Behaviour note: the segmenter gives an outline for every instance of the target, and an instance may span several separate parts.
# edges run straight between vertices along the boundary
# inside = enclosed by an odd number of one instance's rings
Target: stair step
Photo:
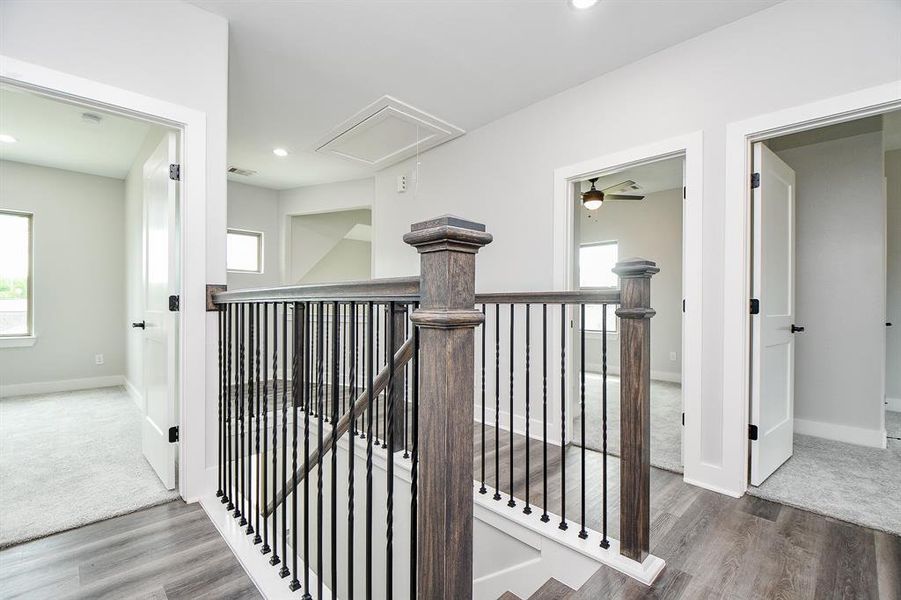
[[[566,600],[576,590],[553,578],[551,578],[540,587],[537,591],[530,596],[528,600]]]
[[[498,600],[522,600],[520,597],[513,593],[509,591],[505,592],[500,596]]]

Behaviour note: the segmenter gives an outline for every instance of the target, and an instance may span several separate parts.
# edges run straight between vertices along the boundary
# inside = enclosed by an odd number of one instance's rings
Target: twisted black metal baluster
[[[410,600],[417,598],[417,564],[418,532],[417,528],[418,510],[418,467],[419,463],[418,446],[419,386],[419,329],[414,323],[413,328],[412,386],[412,456],[411,479],[411,518],[410,557]]]
[[[581,466],[581,528],[578,536],[582,539],[586,539],[588,535],[586,528],[586,440],[586,428],[585,421],[586,419],[585,396],[585,318],[586,308],[584,303],[580,305],[580,407],[581,429],[581,454],[580,458]]]
[[[253,459],[254,396],[253,392],[254,384],[254,339],[255,333],[253,315],[253,304],[248,303],[246,307],[246,313],[248,336],[246,359],[245,383],[246,397],[246,445],[243,456],[245,485],[244,492],[244,516],[247,521],[244,534],[249,535],[254,533],[253,520],[253,475],[252,471]]]
[[[259,506],[259,511],[267,506],[268,500],[267,486],[268,482],[268,438],[267,434],[268,428],[268,401],[269,385],[268,360],[269,322],[268,318],[269,303],[262,303],[262,325],[261,329],[262,339],[262,382],[263,386],[262,395],[262,454],[260,455],[262,500]],[[270,552],[267,517],[264,517],[262,526],[263,542],[260,553],[265,554]]]
[[[531,514],[532,510],[530,506],[530,401],[530,303],[525,305],[525,409],[525,436],[526,440],[525,453],[525,458],[526,472],[525,479],[526,485],[524,514]]]
[[[354,592],[354,520],[355,484],[354,480],[355,472],[355,435],[351,434],[348,438],[348,526],[347,553],[347,600],[353,600]],[[354,345],[351,351],[354,356],[350,366],[348,386],[350,390],[356,390],[357,365],[356,354],[357,339],[356,316],[356,302],[351,302],[349,306],[350,314],[349,326],[350,330],[348,336]],[[355,407],[356,393],[353,393],[349,403],[349,423],[356,427],[356,418]]]
[[[542,343],[543,347],[542,360],[542,414],[543,436],[542,448],[543,458],[543,491],[542,498],[543,512],[540,518],[542,522],[549,522],[549,515],[547,511],[548,497],[548,480],[547,465],[548,461],[547,450],[548,433],[547,426],[548,419],[547,408],[547,372],[548,356],[547,333],[547,304],[542,304]]]
[[[486,338],[487,322],[485,317],[486,311],[486,305],[482,303],[482,309],[483,319],[480,327],[481,333],[481,437],[481,485],[479,491],[480,494],[486,494],[487,490],[485,483],[486,461],[486,403]]]
[[[337,484],[337,425],[339,417],[339,399],[337,381],[339,374],[339,322],[340,306],[338,302],[334,302],[332,306],[331,337],[332,341],[331,352],[331,378],[332,384],[331,395],[332,399],[331,414],[331,481],[331,496],[330,500],[331,518],[330,526],[331,542],[331,573],[330,584],[333,589],[337,590],[338,581],[337,568]]]
[[[223,402],[224,376],[223,349],[224,327],[224,314],[220,308],[220,312],[218,316],[218,334],[217,336],[218,342],[218,437],[217,441],[218,447],[218,466],[217,470],[218,480],[218,485],[216,497],[224,497],[223,486],[224,452],[224,438]]]
[[[383,393],[383,400],[384,404],[382,413],[382,449],[388,449],[388,405],[393,403],[386,387]],[[386,321],[384,326],[385,330],[383,353],[384,364],[386,367],[389,363],[389,349],[393,343],[393,337],[389,337],[388,330],[389,325],[387,321],[392,316],[387,313],[388,309],[387,303],[385,307],[386,314],[385,315]],[[393,372],[393,368],[388,371]]]
[[[305,349],[302,344],[305,319],[300,303],[294,301],[293,305],[292,380],[292,473],[297,474],[298,424],[298,397],[303,385],[299,366],[305,354]],[[292,567],[293,577],[288,586],[291,591],[295,591],[301,587],[298,577],[298,532],[297,509],[298,500],[296,475],[292,475],[291,489],[292,505],[291,527],[292,539]],[[286,495],[283,502],[287,501]]]
[[[239,519],[239,526],[247,526],[247,521],[244,515],[247,511],[238,510],[246,507],[247,494],[246,475],[245,430],[246,423],[245,388],[245,362],[244,343],[245,321],[245,304],[241,304],[239,310],[239,366],[238,370],[240,382],[238,391],[240,395],[240,427],[241,431],[238,456],[239,460],[240,482],[239,500],[236,504],[235,516]]]
[[[277,494],[278,438],[278,408],[277,404],[278,394],[278,304],[273,302],[273,327],[272,331],[273,341],[273,354],[272,358],[273,378],[272,396],[273,416],[272,447],[272,496],[274,500]],[[268,563],[273,566],[277,565],[281,562],[278,553],[278,506],[272,512],[272,535],[273,539],[272,548],[273,553]],[[284,421],[285,416],[283,411],[282,417]],[[283,485],[284,481],[284,468],[283,470]]]
[[[610,545],[607,535],[607,486],[608,482],[607,475],[607,306],[605,303],[602,307],[602,481],[602,539],[600,546],[605,549],[608,549]]]
[[[304,567],[304,580],[307,586],[302,600],[312,600],[309,587],[310,575],[310,549],[309,481],[310,465],[309,436],[311,407],[313,403],[313,388],[309,385],[304,386],[306,395],[304,417],[304,471],[305,475],[303,479],[304,500],[303,521],[303,545]],[[312,381],[313,341],[313,305],[308,302],[304,304],[304,313],[305,331],[303,344],[305,349],[304,368],[307,383]]]
[[[566,312],[566,305],[561,303],[561,396],[560,400],[561,414],[561,446],[561,521],[558,527],[562,530],[569,529],[566,520],[566,476],[565,451],[566,447],[565,440],[566,410],[566,380],[565,376],[566,334],[567,325]]]
[[[260,488],[260,413],[260,356],[259,303],[254,303],[251,326],[255,331],[255,335],[252,334],[254,355],[253,368],[254,372],[252,390],[253,406],[252,417],[254,421],[254,446],[255,460],[250,463],[256,467],[256,476],[254,480],[255,506],[254,515],[255,524],[254,529],[255,535],[253,539],[253,544],[259,544],[263,541],[260,532],[260,516],[261,508],[260,501],[261,497]]]
[[[341,336],[342,341],[340,358],[341,364],[341,389],[340,391],[341,405],[340,415],[346,414],[347,385],[347,357],[346,352],[348,348],[347,338],[348,332],[348,328],[346,323],[347,317],[347,304],[341,304],[338,308],[338,313],[343,314],[341,322],[342,323]]]
[[[514,337],[515,315],[515,304],[510,303],[509,356],[509,441],[510,445],[509,456],[509,464],[510,468],[509,477],[510,488],[509,493],[510,496],[507,504],[510,508],[517,506],[513,496],[514,490],[514,362]]]
[[[366,433],[367,439],[366,462],[366,535],[365,576],[366,600],[372,600],[372,538],[373,496],[372,476],[373,456],[373,413],[372,406],[374,401],[373,394],[374,377],[373,373],[374,365],[373,330],[374,307],[370,300],[367,304],[366,337],[367,383],[368,409],[366,415]]]
[[[386,600],[393,600],[393,541],[394,481],[395,417],[395,387],[396,383],[393,365],[393,356],[387,356],[388,364],[388,381],[386,397],[386,426],[385,430],[386,446],[390,449],[387,456],[387,481],[386,492],[387,496],[386,513]],[[395,315],[396,305],[391,301],[388,305],[387,321],[386,348],[393,345],[395,338]]]
[[[282,302],[282,340],[283,344],[282,363],[283,382],[282,389],[282,449],[281,472],[283,495],[281,504],[282,514],[282,556],[284,560],[282,567],[279,571],[279,576],[284,579],[291,574],[287,564],[288,559],[287,546],[287,523],[288,485],[287,472],[288,456],[287,452],[288,446],[288,397],[287,390],[288,384],[287,380],[288,370],[288,330],[287,326],[288,304]],[[291,526],[296,528],[295,523]]]
[[[233,352],[232,354],[231,337],[232,328],[231,324],[232,314],[231,304],[224,306],[226,312],[225,319],[225,338],[226,369],[225,380],[226,386],[225,397],[226,401],[225,405],[227,426],[225,443],[226,461],[225,475],[226,479],[226,493],[221,500],[226,506],[226,510],[233,510],[231,499],[234,495],[232,472],[232,457],[233,427],[234,421],[232,410],[233,386],[231,385]]]
[[[319,459],[317,471],[317,504],[316,508],[317,524],[316,548],[317,562],[317,597],[322,599],[324,569],[323,544],[323,487],[324,481],[323,477],[324,471],[322,462],[323,442],[324,387],[323,371],[324,365],[324,312],[325,306],[323,302],[319,302],[318,307],[317,330],[317,370],[318,378],[317,401],[317,448]]]
[[[380,347],[379,343],[380,323],[381,322],[379,305],[375,305],[375,345],[373,348],[373,355],[376,368],[380,367],[379,355],[377,354]],[[382,394],[381,393],[376,395],[374,400],[375,404],[373,408],[374,412],[375,440],[375,445],[380,445],[379,436],[380,419],[379,418],[379,400]]]
[[[500,431],[499,424],[500,402],[499,398],[500,376],[500,369],[499,365],[500,353],[499,347],[500,331],[500,305],[495,303],[495,408],[495,492],[493,499],[497,501],[501,500],[501,495],[499,491],[500,457]]]
[[[409,458],[408,445],[408,429],[409,425],[408,420],[408,413],[409,409],[408,402],[409,394],[409,362],[404,365],[404,373],[403,377],[404,385],[404,392],[403,429],[404,457],[405,459]],[[409,333],[409,322],[408,318],[405,318],[404,323],[404,340],[408,339]]]

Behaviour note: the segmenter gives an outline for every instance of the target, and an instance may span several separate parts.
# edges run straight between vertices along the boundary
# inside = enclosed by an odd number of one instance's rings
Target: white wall
[[[744,465],[744,458],[724,455],[723,349],[724,161],[726,126],[731,122],[901,79],[901,4],[894,2],[810,2],[788,1],[683,43],[508,115],[423,155],[418,194],[396,194],[395,176],[413,169],[411,160],[377,174],[373,209],[374,277],[417,274],[418,255],[400,239],[412,222],[448,212],[485,223],[495,242],[480,251],[477,260],[477,290],[547,290],[553,285],[553,172],[555,168],[699,130],[703,131],[703,264],[690,266],[701,271],[703,295],[697,302],[703,313],[699,423],[699,465],[686,464],[686,478],[738,494],[733,466]]]
[[[885,171],[887,182],[887,315],[886,320],[894,325],[886,328],[887,347],[886,364],[886,395],[892,410],[901,411],[901,150],[893,150],[885,154]]]
[[[225,282],[226,172],[228,54],[228,25],[226,19],[184,2],[161,2],[142,0],[113,4],[100,0],[31,2],[27,0],[6,0],[0,4],[0,54],[203,112],[206,119],[206,227],[203,236],[195,235],[191,242],[205,249],[206,281],[191,280],[191,297],[203,297],[202,285]],[[193,404],[205,398],[204,423],[215,423],[217,406],[216,315],[208,312],[203,323],[192,322],[188,331],[202,330],[205,343],[205,365],[203,381],[197,380],[197,372],[183,374],[192,397],[187,399],[186,414],[197,415],[201,410]],[[216,465],[216,428],[207,428],[205,458],[196,454],[188,456],[183,472],[196,472]],[[211,481],[186,478],[186,497],[196,498]],[[189,343],[191,354],[186,360],[195,360],[197,344],[196,334]],[[185,178],[192,176],[191,164],[185,164]],[[205,429],[203,423],[193,423],[195,433]]]
[[[682,188],[674,189],[648,194],[643,200],[636,202],[607,202],[597,211],[590,213],[578,206],[580,243],[617,241],[620,259],[639,256],[655,261],[661,271],[652,279],[652,302],[656,312],[652,322],[651,353],[651,377],[681,382],[682,298]],[[592,371],[600,368],[601,342],[599,334],[586,333],[586,363]],[[617,334],[608,335],[608,367],[619,369],[619,344]],[[676,360],[670,360],[670,352],[676,352]]]
[[[264,260],[263,273],[241,273],[229,272],[226,277],[229,289],[260,287],[277,285],[281,283],[281,263],[279,256],[281,245],[280,238],[278,192],[270,189],[228,181],[228,227],[263,232]]]
[[[34,330],[37,340],[33,347],[0,349],[0,386],[103,377],[121,376],[125,372],[124,345],[126,326],[124,279],[125,260],[124,245],[125,188],[122,180],[0,160],[0,208],[33,212]],[[95,354],[104,354],[104,365],[95,365]]]
[[[882,134],[878,132],[784,150],[777,153],[796,173],[796,320],[806,331],[795,338],[795,414],[801,432],[841,439],[843,430],[828,426],[848,427],[869,431],[872,438],[882,441],[885,289],[885,201],[883,191],[883,165]]]

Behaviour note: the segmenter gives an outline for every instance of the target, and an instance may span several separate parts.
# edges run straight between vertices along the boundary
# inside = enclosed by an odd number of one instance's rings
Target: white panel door
[[[177,217],[177,182],[169,178],[169,165],[176,162],[176,138],[174,133],[168,133],[145,163],[143,169],[144,313],[143,358],[145,413],[142,429],[142,446],[144,455],[167,489],[175,489],[177,445],[169,442],[169,428],[177,424],[177,312],[169,312],[169,296],[178,293]]]
[[[759,314],[752,317],[751,424],[756,425],[758,440],[751,442],[751,484],[759,485],[793,454],[794,347],[795,267],[795,175],[792,169],[762,143],[755,143],[754,148],[754,166],[760,177],[759,186],[753,189],[753,257],[752,294],[759,302]]]

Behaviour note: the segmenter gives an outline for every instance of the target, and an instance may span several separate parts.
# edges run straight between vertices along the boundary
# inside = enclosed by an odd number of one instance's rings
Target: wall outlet
[[[407,175],[399,175],[396,180],[397,186],[397,193],[403,193],[407,191]]]
[[[670,352],[669,355],[670,361],[676,361],[677,359],[677,354],[674,350],[673,352]]]
[[[95,355],[95,364],[98,365],[103,365],[104,363],[104,355],[102,354],[99,354]]]

